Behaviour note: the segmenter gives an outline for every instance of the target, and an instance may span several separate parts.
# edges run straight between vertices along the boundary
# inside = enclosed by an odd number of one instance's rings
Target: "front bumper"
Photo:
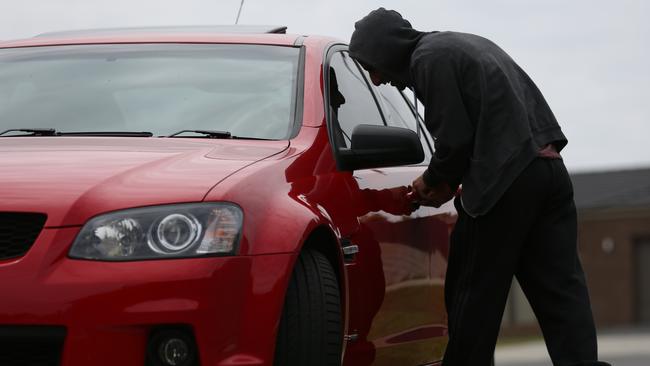
[[[190,327],[194,332],[201,365],[271,365],[278,322],[283,304],[286,287],[295,256],[291,254],[119,262],[105,262],[74,260],[67,257],[67,252],[80,228],[44,229],[29,252],[20,259],[0,262],[0,327],[33,326],[62,326],[66,329],[61,366],[144,365],[148,338],[152,329],[167,325],[181,325]]]

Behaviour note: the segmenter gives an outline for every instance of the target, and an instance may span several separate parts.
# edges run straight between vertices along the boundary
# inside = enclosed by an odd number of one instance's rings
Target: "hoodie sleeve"
[[[474,135],[474,127],[471,121],[463,99],[460,60],[449,52],[436,52],[436,54],[421,55],[413,60],[411,71],[417,95],[423,102],[425,106],[425,125],[434,138],[435,151],[428,167],[423,175],[423,179],[428,186],[433,187],[444,181],[454,190],[459,185],[468,166],[473,147]]]

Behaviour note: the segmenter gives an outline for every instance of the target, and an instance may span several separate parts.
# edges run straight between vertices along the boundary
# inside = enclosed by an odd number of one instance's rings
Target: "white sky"
[[[319,0],[280,1],[246,0],[239,24],[287,24],[290,33],[331,35],[347,41],[353,29],[354,22],[379,6],[397,10],[419,30],[453,30],[478,34],[491,39],[501,46],[527,71],[543,92],[569,139],[569,144],[563,153],[567,165],[573,170],[650,166],[650,15],[650,1],[642,0],[441,0],[363,1]],[[24,38],[47,31],[124,26],[233,24],[241,0],[101,0],[0,0],[0,39]]]

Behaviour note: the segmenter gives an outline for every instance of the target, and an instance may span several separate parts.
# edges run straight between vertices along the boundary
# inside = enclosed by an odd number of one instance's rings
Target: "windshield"
[[[299,48],[276,46],[209,44],[139,44],[119,45],[114,44],[0,49],[0,131],[19,128],[52,128],[62,132],[87,131],[149,131],[158,136],[165,136],[183,130],[214,130],[231,132],[232,136],[271,139],[284,139],[289,137],[293,128],[299,53]]]

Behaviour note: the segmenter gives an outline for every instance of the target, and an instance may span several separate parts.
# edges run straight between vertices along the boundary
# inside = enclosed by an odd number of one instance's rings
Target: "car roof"
[[[60,38],[80,36],[120,36],[138,34],[155,34],[184,33],[186,34],[199,33],[203,34],[208,33],[224,33],[247,34],[262,34],[266,33],[275,34],[286,34],[287,27],[274,25],[204,25],[202,26],[164,26],[142,27],[109,28],[97,29],[73,30],[51,32],[45,33],[37,35],[36,37],[55,37]]]
[[[290,46],[296,44],[306,36],[286,34],[287,27],[274,25],[207,25],[205,26],[166,26],[150,27],[93,29],[51,32],[38,35],[32,38],[10,41],[0,41],[0,48],[26,47],[56,45],[97,44],[122,43],[239,43],[285,45]],[[320,39],[330,39],[326,37],[313,37]]]

